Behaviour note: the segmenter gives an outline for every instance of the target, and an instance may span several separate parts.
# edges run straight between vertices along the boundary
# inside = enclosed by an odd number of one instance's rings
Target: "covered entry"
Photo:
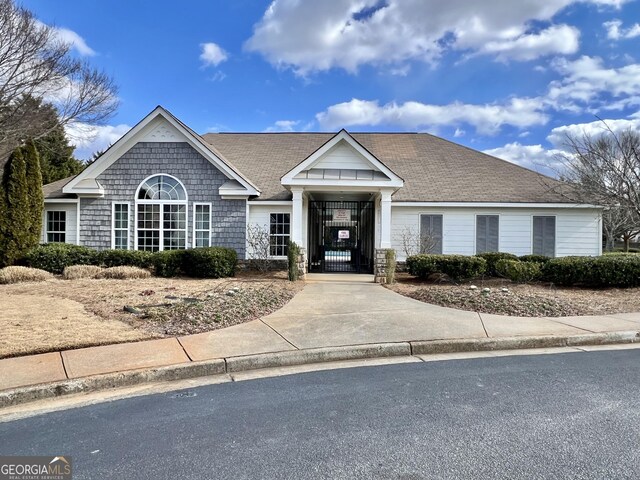
[[[373,273],[375,209],[374,203],[369,201],[310,201],[308,215],[308,272],[336,272]]]

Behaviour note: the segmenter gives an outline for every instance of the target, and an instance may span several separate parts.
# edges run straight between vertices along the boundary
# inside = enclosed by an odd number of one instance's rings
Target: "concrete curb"
[[[621,332],[601,333],[567,336],[533,336],[401,342],[329,347],[232,357],[137,370],[133,370],[35,385],[0,391],[0,408],[56,397],[136,385],[144,383],[179,380],[267,368],[361,359],[431,354],[481,351],[597,345],[640,343],[640,331],[623,331]]]

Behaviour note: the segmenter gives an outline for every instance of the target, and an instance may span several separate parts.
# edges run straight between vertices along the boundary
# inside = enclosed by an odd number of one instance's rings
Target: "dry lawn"
[[[178,307],[184,305],[183,298],[207,298],[207,294],[239,288],[245,290],[254,288],[263,291],[266,286],[291,290],[291,296],[302,287],[300,283],[294,284],[286,280],[286,273],[276,273],[259,277],[244,275],[229,279],[190,279],[182,278],[170,279],[156,278],[119,280],[109,279],[88,279],[66,280],[56,278],[43,282],[0,285],[0,358],[5,357],[97,345],[135,341],[166,336],[169,332],[158,329],[158,323],[124,311],[124,306],[163,305],[174,304]],[[255,315],[250,318],[238,319],[233,323],[254,319]],[[213,324],[209,329],[219,328],[226,325]]]
[[[483,280],[477,280],[456,285],[446,282],[421,281],[404,273],[397,275],[397,283],[387,287],[396,292],[425,302],[466,310],[517,316],[558,316],[593,315],[636,312],[640,312],[640,288],[618,289],[619,288],[594,289],[574,287],[558,287],[543,283],[527,285],[513,283],[505,279],[492,278]],[[481,290],[486,287],[491,289],[490,295],[483,295]],[[475,285],[479,288],[475,292],[469,289],[470,285]],[[504,294],[501,290],[504,286],[510,291]]]

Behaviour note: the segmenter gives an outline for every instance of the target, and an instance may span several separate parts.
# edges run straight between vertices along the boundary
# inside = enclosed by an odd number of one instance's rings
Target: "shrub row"
[[[594,287],[633,287],[640,286],[640,255],[607,255],[599,257],[567,257],[552,259],[543,265],[542,272],[542,278],[553,283],[566,286],[579,285]]]
[[[487,261],[483,258],[475,256],[453,255],[420,254],[406,258],[406,263],[407,269],[410,274],[421,278],[426,278],[435,273],[442,273],[447,275],[452,279],[456,281],[473,278],[481,275],[486,271]]]
[[[234,249],[219,247],[213,247],[184,250],[175,250],[150,253],[152,252],[124,250],[113,250],[97,251],[87,247],[67,244],[52,243],[39,246],[28,252],[24,259],[24,263],[29,267],[42,269],[55,274],[62,274],[65,268],[74,265],[90,265],[112,267],[128,266],[142,268],[153,268],[155,275],[165,277],[172,277],[182,274],[193,277],[208,278],[220,278],[234,275],[237,263],[237,255]]]
[[[541,279],[541,275],[543,263],[532,261],[508,260],[499,260],[496,265],[496,271],[499,276],[505,277],[514,282],[519,283],[527,283]]]

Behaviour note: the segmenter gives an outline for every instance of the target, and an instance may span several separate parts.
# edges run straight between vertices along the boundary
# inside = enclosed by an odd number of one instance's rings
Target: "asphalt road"
[[[492,358],[336,370],[209,386],[191,390],[128,399],[39,416],[0,425],[0,454],[33,454],[70,455],[74,463],[74,479],[169,479],[386,478],[417,479],[440,478],[605,479],[640,478],[640,350]]]

